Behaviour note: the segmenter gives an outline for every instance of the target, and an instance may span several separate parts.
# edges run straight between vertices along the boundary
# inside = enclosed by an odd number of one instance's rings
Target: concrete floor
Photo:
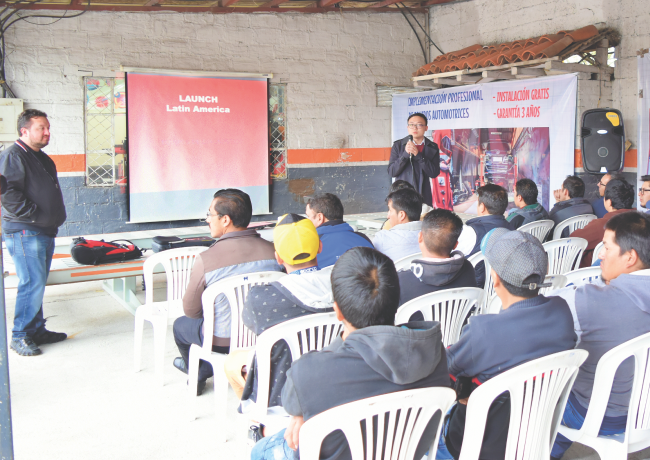
[[[223,420],[214,414],[212,379],[208,380],[207,390],[198,400],[198,419],[190,423],[186,387],[186,376],[172,367],[172,360],[178,355],[170,329],[168,333],[165,363],[165,385],[161,387],[154,383],[152,329],[145,325],[143,349],[143,369],[138,373],[133,373],[133,316],[103,291],[99,282],[46,287],[45,310],[49,330],[68,332],[69,339],[61,343],[42,346],[42,356],[28,358],[9,352],[15,456],[16,460],[189,459],[245,459],[247,450],[246,446],[247,420],[235,413],[237,399],[231,389],[226,420],[229,441],[217,444],[215,438]],[[564,455],[564,460],[598,460],[598,455],[587,447],[576,444]],[[7,322],[12,325],[16,290],[6,290]],[[165,299],[164,282],[158,275],[155,284],[155,300]],[[650,449],[628,456],[633,460],[650,459]],[[144,293],[139,291],[138,295],[144,302]]]

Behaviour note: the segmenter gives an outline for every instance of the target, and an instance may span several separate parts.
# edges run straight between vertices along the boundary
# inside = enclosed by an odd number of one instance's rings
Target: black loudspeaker
[[[581,143],[583,165],[586,172],[593,173],[602,173],[620,171],[623,167],[624,162],[625,140],[624,126],[621,112],[614,109],[606,108],[602,109],[592,109],[584,112],[582,118]]]

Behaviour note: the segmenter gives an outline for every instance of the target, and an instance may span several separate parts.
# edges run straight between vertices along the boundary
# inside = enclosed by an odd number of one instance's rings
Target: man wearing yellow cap
[[[279,264],[284,266],[288,275],[269,285],[253,287],[246,300],[242,315],[244,324],[257,335],[274,326],[294,318],[314,313],[331,312],[333,303],[330,276],[332,267],[318,270],[317,255],[323,249],[315,227],[310,220],[295,214],[288,214],[279,218],[273,234],[276,260]],[[236,393],[242,397],[241,409],[242,413],[256,400],[257,391],[255,362],[247,374],[245,385],[242,369],[248,362],[248,351],[230,353],[226,361],[226,373]],[[280,396],[286,377],[286,371],[291,365],[291,355],[286,343],[282,341],[274,346],[272,352],[271,383],[269,406],[281,406]]]

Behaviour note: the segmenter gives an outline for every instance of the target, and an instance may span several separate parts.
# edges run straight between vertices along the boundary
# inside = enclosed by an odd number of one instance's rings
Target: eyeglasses
[[[428,125],[420,124],[408,124],[409,129],[410,128],[419,129],[426,127]]]
[[[645,189],[642,187],[639,188],[639,193],[642,194],[640,193],[650,192],[650,189]]]
[[[597,186],[601,186],[605,187],[606,185],[606,183],[602,183],[602,181],[599,181],[597,184]]]
[[[212,217],[222,217],[222,215],[218,214],[212,214],[209,212],[207,212],[206,217],[204,220],[206,222]]]

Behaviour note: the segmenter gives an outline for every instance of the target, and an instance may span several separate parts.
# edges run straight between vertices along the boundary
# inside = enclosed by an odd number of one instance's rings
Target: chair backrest
[[[265,415],[268,408],[268,402],[270,387],[271,355],[272,348],[278,341],[285,340],[290,349],[293,362],[307,352],[314,350],[320,350],[329,345],[343,331],[343,325],[336,317],[335,312],[321,313],[312,314],[293,319],[277,325],[265,331],[257,337],[257,342],[255,346],[255,352],[257,360],[257,395],[256,410]]]
[[[249,291],[254,286],[268,284],[281,278],[287,274],[281,272],[267,271],[232,276],[218,281],[207,287],[202,295],[204,339],[202,347],[206,351],[210,352],[212,348],[212,337],[214,333],[214,305],[216,298],[223,293],[227,298],[230,306],[231,316],[231,335],[230,350],[233,351],[240,348],[246,348],[254,346],[256,341],[256,335],[243,325],[242,314],[245,301]]]
[[[588,352],[584,350],[569,350],[533,360],[513,368],[487,381],[473,391],[468,401],[464,437],[460,454],[460,460],[475,460],[479,458],[489,409],[494,400],[506,391],[510,393],[510,418],[505,459],[547,460],[550,456],[550,449],[554,442],[559,424],[562,417],[568,396],[580,366],[587,358]]]
[[[604,245],[603,241],[602,243],[601,241],[595,248],[593,252],[591,264],[593,265],[599,258],[599,256],[600,252]]]
[[[569,235],[576,230],[584,228],[588,223],[597,218],[597,216],[593,214],[584,214],[582,215],[574,216],[559,223],[556,227],[553,233],[553,240],[560,239],[564,229],[567,228],[569,229]]]
[[[491,274],[491,267],[489,263],[485,258],[483,253],[479,251],[467,259],[475,268],[480,262],[484,262],[485,272],[485,282],[483,287],[484,295],[481,305],[473,314],[481,314],[486,313],[490,302],[496,295],[494,289],[494,283]]]
[[[586,239],[574,237],[550,241],[543,244],[543,246],[548,255],[548,275],[561,274],[565,274],[575,269],[579,266],[582,256],[588,244]]]
[[[593,436],[597,436],[604,417],[611,392],[613,381],[620,364],[630,356],[635,356],[634,378],[628,412],[624,443],[629,445],[627,452],[634,452],[643,448],[647,447],[650,433],[650,332],[615,347],[603,355],[598,362],[594,378],[594,385],[588,409],[582,429]]]
[[[553,284],[549,287],[540,289],[539,294],[544,295],[549,295],[554,290],[562,288],[566,285],[566,276],[562,275],[547,275],[544,280],[544,284],[549,283]],[[490,300],[484,313],[489,314],[498,314],[501,310],[502,306],[502,302],[498,296],[494,295]]]
[[[394,262],[395,267],[398,271],[402,269],[409,269],[412,261],[423,256],[421,252],[419,252],[402,258]]]
[[[435,387],[402,391],[373,397],[341,405],[321,413],[308,420],[300,429],[300,460],[319,460],[322,441],[327,435],[337,430],[341,430],[345,436],[350,447],[352,460],[364,460],[373,458],[377,460],[413,460],[424,430],[431,419],[438,413],[441,421],[455,399],[455,392],[449,388]],[[428,450],[435,456],[441,426],[440,422]]]
[[[480,308],[483,299],[484,291],[478,288],[458,288],[439,291],[424,295],[407,302],[398,309],[395,318],[395,324],[403,324],[408,322],[412,314],[418,311],[422,313],[425,321],[439,321],[441,326],[442,338],[445,347],[456,343],[460,337],[462,327],[471,310]]]
[[[153,303],[153,271],[158,264],[162,265],[165,271],[167,280],[167,301],[170,303],[182,303],[182,298],[189,280],[191,271],[198,255],[208,249],[207,247],[186,247],[182,248],[172,249],[153,254],[146,259],[143,265],[143,273],[145,284],[145,304]]]
[[[593,266],[595,267],[590,267],[574,270],[565,274],[566,280],[565,286],[569,286],[572,285],[577,287],[586,284],[593,282],[602,277],[602,269],[598,266]]]
[[[554,221],[546,219],[548,220],[541,220],[532,222],[522,226],[517,229],[518,231],[523,232],[529,233],[533,235],[538,238],[541,243],[544,243],[549,232],[553,227],[555,225]]]

